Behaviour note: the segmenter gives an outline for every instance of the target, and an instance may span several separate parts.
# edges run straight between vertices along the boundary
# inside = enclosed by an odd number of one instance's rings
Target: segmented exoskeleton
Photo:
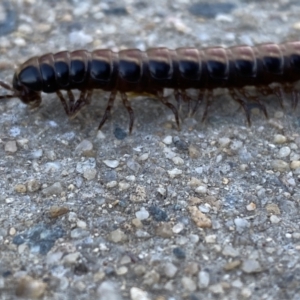
[[[12,87],[4,82],[0,81],[0,86],[14,93],[0,97],[7,98],[18,97],[21,101],[34,107],[39,106],[41,99],[41,92],[57,94],[68,116],[76,116],[80,109],[91,102],[92,93],[94,89],[100,89],[111,92],[106,109],[98,128],[100,129],[105,122],[113,105],[118,91],[130,117],[129,131],[133,130],[134,114],[127,97],[128,92],[139,94],[145,93],[155,95],[159,100],[173,111],[177,124],[179,125],[178,109],[162,95],[165,88],[174,89],[174,95],[177,101],[191,101],[185,91],[190,88],[199,90],[198,103],[202,101],[204,94],[207,99],[204,117],[207,113],[207,109],[212,99],[212,91],[216,88],[227,88],[235,101],[239,102],[245,110],[248,122],[250,123],[250,111],[253,106],[257,107],[267,115],[266,108],[257,97],[249,96],[243,87],[248,86],[255,86],[262,95],[277,94],[281,102],[283,92],[291,92],[294,104],[298,102],[298,95],[292,84],[300,79],[300,41],[280,44],[269,43],[253,46],[237,46],[228,48],[214,47],[204,49],[188,48],[179,48],[175,50],[164,48],[155,48],[144,51],[136,49],[131,49],[114,52],[108,49],[97,50],[90,52],[84,50],[70,51],[64,51],[54,54],[48,54],[31,58],[21,65],[14,74]],[[80,98],[75,100],[72,90],[80,90]],[[68,100],[63,96],[61,90],[67,90]],[[272,86],[273,82],[279,85]]]

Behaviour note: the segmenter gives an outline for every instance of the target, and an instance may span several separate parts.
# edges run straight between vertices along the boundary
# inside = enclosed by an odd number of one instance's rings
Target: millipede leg
[[[292,108],[295,109],[297,107],[299,99],[299,92],[295,90],[293,90],[292,93]]]
[[[7,90],[12,91],[14,91],[12,87],[10,85],[3,81],[0,81],[0,86]],[[1,94],[0,99],[11,98],[18,97],[15,93],[13,94],[2,95]]]
[[[181,105],[182,95],[180,91],[176,89],[174,91],[174,95],[177,105],[177,110],[180,111],[181,111]]]
[[[192,113],[188,115],[191,117],[193,117],[198,109],[200,104],[202,103],[204,96],[206,91],[202,91],[200,90],[197,98],[196,103],[191,112]]]
[[[69,99],[69,104],[67,101],[64,97],[62,93],[58,90],[56,93],[60,100],[66,113],[70,118],[74,118],[83,107],[91,102],[92,90],[87,91],[89,92],[83,91],[81,91],[79,99],[76,102],[73,93],[70,91],[67,92]]]
[[[257,96],[253,96],[247,95],[246,91],[242,89],[242,90],[238,91],[246,98],[244,99],[249,99],[254,102],[250,103],[244,100],[246,107],[247,105],[249,109],[257,108],[262,112],[263,112],[266,118],[268,118],[268,114],[265,105],[262,104]],[[272,89],[268,86],[262,88],[258,88],[258,91],[264,96],[266,96],[274,93]]]
[[[60,90],[59,90],[57,91],[56,92],[56,93],[61,102],[63,107],[65,111],[68,116],[70,115],[69,107],[66,100]]]
[[[165,97],[163,95],[161,91],[157,92],[157,98],[165,105],[170,109],[171,109],[175,117],[176,125],[177,123],[178,130],[180,130],[179,115],[177,108],[171,103],[167,101]]]
[[[235,101],[240,104],[243,109],[244,109],[246,116],[247,121],[249,126],[251,126],[251,110],[245,101],[240,98],[236,92],[231,90],[230,92],[231,96],[233,99]]]
[[[7,90],[14,91],[12,87],[13,86],[11,86],[7,83],[3,81],[0,80],[0,86],[1,86],[5,89]]]
[[[203,123],[206,119],[208,114],[209,107],[211,106],[213,96],[212,91],[208,91],[208,94],[206,98],[206,103],[204,112],[202,117],[202,121]]]
[[[72,116],[73,117],[75,117],[82,108],[87,105],[91,103],[92,90],[87,90],[89,91],[81,91],[79,99],[75,102],[72,102],[73,106],[71,107],[70,108]]]
[[[274,94],[278,97],[280,106],[283,110],[284,107],[283,103],[284,97],[284,93],[282,88],[280,87],[275,87],[274,90]]]
[[[129,131],[131,134],[133,126],[134,122],[134,112],[131,106],[129,100],[128,102],[127,95],[125,93],[121,93],[121,98],[123,102],[123,104],[128,112],[130,120],[129,123]]]
[[[110,114],[111,109],[113,106],[114,102],[117,92],[118,91],[113,91],[110,95],[108,103],[104,114],[102,118],[98,127],[98,130],[100,130],[104,124],[107,119],[109,114]]]

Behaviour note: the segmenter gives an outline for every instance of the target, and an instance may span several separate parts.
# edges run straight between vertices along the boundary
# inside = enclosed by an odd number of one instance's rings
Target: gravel
[[[276,95],[260,96],[260,103],[266,103],[268,121],[258,109],[251,110],[252,125],[248,127],[243,110],[231,100],[226,90],[219,89],[214,92],[213,101],[201,103],[196,114],[191,118],[187,103],[182,103],[179,131],[171,110],[148,95],[141,97],[130,95],[129,99],[135,115],[133,133],[129,133],[129,115],[118,97],[108,119],[101,131],[96,131],[107,104],[108,92],[94,91],[91,105],[85,108],[72,120],[68,119],[56,94],[44,94],[41,108],[31,110],[17,99],[1,100],[0,153],[0,170],[2,175],[0,183],[0,300],[10,300],[19,297],[30,299],[174,300],[225,299],[299,299],[300,232],[299,219],[300,192],[299,187],[300,166],[299,105],[294,109],[290,95],[284,95],[283,109]],[[11,83],[14,68],[32,56],[64,50],[108,48],[118,51],[127,48],[145,49],[162,46],[171,48],[191,46],[203,47],[276,42],[299,39],[300,4],[293,0],[263,1],[192,1],[185,0],[165,1],[77,1],[5,0],[0,3],[0,78]],[[210,107],[206,119],[201,122],[206,104]],[[174,104],[171,91],[164,94]],[[190,97],[197,98],[196,94],[190,90]],[[1,87],[0,95],[7,93]]]

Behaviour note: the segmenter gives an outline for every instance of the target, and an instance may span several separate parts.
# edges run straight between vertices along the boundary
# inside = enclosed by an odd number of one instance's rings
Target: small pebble
[[[210,280],[210,276],[208,272],[206,271],[200,271],[198,274],[198,285],[199,289],[204,289],[208,287]]]
[[[221,138],[218,140],[218,142],[221,148],[225,148],[226,147],[230,144],[231,140],[229,138],[225,137]]]
[[[181,248],[177,247],[173,249],[173,254],[174,254],[176,258],[180,259],[184,259],[186,258],[186,254],[184,250]]]
[[[148,286],[152,286],[157,283],[158,283],[160,279],[160,275],[154,270],[152,270],[146,273],[145,274],[143,278],[143,284]]]
[[[300,160],[293,160],[290,165],[291,169],[295,169],[300,168]]]
[[[156,231],[156,235],[164,238],[170,238],[174,235],[173,234],[172,228],[170,223],[161,223],[161,224],[157,226]]]
[[[229,262],[222,268],[226,271],[230,271],[234,269],[235,269],[240,266],[242,262],[239,260],[233,260]]]
[[[211,220],[203,213],[196,207],[194,206],[189,206],[188,209],[191,215],[191,217],[198,227],[203,228],[211,228],[212,224]]]
[[[118,186],[120,191],[124,191],[130,188],[130,184],[126,182],[122,181],[120,182],[119,182]]]
[[[9,229],[9,234],[10,236],[14,236],[16,233],[16,229],[13,227]]]
[[[238,140],[236,140],[232,142],[230,146],[230,148],[232,151],[236,151],[240,149],[243,145],[243,142]]]
[[[140,219],[136,218],[135,217],[132,221],[132,224],[137,228],[142,228],[143,226],[143,225]]]
[[[286,162],[282,160],[275,160],[271,161],[271,168],[275,170],[280,172],[284,172],[289,170],[289,164]]]
[[[149,153],[145,153],[141,155],[138,159],[140,161],[146,161],[149,157]]]
[[[16,141],[8,141],[7,143],[6,141],[4,148],[5,152],[8,152],[13,153],[17,152],[17,146]]]
[[[30,192],[34,192],[39,190],[40,188],[40,183],[35,179],[29,179],[31,180],[27,181],[26,186],[27,184],[27,190]]]
[[[116,269],[116,273],[118,276],[122,276],[128,273],[128,268],[126,266],[122,266]]]
[[[172,143],[173,141],[172,136],[167,136],[163,139],[163,143],[167,145],[173,144]]]
[[[138,173],[141,168],[141,165],[139,163],[132,159],[129,159],[126,164],[128,168],[134,172],[134,173]]]
[[[166,196],[166,194],[167,190],[165,188],[161,187],[159,187],[158,189],[157,187],[157,192],[164,197]]]
[[[265,206],[266,210],[270,216],[270,214],[278,215],[282,213],[281,212],[280,209],[277,204],[273,203],[270,203]]]
[[[33,159],[40,159],[43,155],[43,151],[42,149],[38,149],[33,151],[30,153],[30,158]]]
[[[86,222],[81,220],[77,220],[77,223],[76,224],[78,228],[86,229],[87,227],[87,223]]]
[[[57,182],[52,185],[48,187],[43,189],[42,192],[42,193],[44,196],[59,195],[61,194],[63,190],[62,186],[60,182]]]
[[[203,185],[199,185],[201,186],[198,186],[195,190],[196,193],[201,194],[206,194],[207,192],[207,187]]]
[[[68,254],[67,255],[63,257],[63,262],[64,264],[69,266],[74,265],[75,265],[75,264],[79,258],[80,257],[80,253],[79,252],[76,252]]]
[[[254,273],[261,272],[262,270],[260,263],[256,260],[249,259],[244,261],[243,261],[241,269],[242,269],[242,271],[249,274]]]
[[[164,275],[168,278],[173,278],[176,274],[178,270],[178,268],[172,263],[169,262],[164,265]]]
[[[108,238],[111,242],[117,243],[121,243],[127,240],[128,238],[127,236],[122,230],[118,229],[116,230],[115,230],[109,233]]]
[[[177,156],[173,158],[172,159],[173,163],[176,165],[183,165],[184,164],[184,160],[181,158]]]
[[[270,218],[271,223],[273,224],[277,224],[281,221],[281,217],[280,219],[279,217],[275,215],[271,215]]]
[[[197,288],[196,284],[192,279],[192,278],[185,276],[183,276],[181,280],[182,285],[185,290],[189,292],[194,292]]]
[[[7,204],[13,203],[15,200],[14,198],[10,197],[8,198],[6,198],[5,201]]]
[[[274,143],[278,144],[282,144],[286,142],[287,140],[287,139],[284,135],[278,134],[277,133],[274,137]]]
[[[96,169],[85,169],[83,173],[83,177],[87,180],[90,181],[88,180],[93,180],[96,176],[97,172]]]
[[[69,212],[69,209],[67,207],[61,206],[51,206],[48,212],[49,217],[52,218],[56,218]]]
[[[184,224],[180,223],[178,223],[174,225],[172,229],[173,232],[178,234],[179,233],[184,229]]]
[[[142,220],[144,220],[148,218],[150,214],[149,213],[143,206],[140,210],[135,213],[135,214],[137,218],[137,219]]]
[[[23,276],[25,277],[20,278],[18,284],[17,283],[16,294],[17,296],[29,299],[37,299],[41,297],[42,297],[46,290],[47,286],[47,284],[41,280],[32,278],[33,277],[27,276]]]
[[[116,182],[118,181],[111,181],[107,183],[106,186],[108,188],[112,188],[116,187],[118,183]]]
[[[75,153],[76,153],[81,156],[89,157],[93,155],[93,144],[88,140],[84,139],[79,143],[75,149]]]
[[[180,176],[182,174],[182,170],[180,170],[176,168],[173,169],[169,171],[168,170],[168,175],[169,173],[170,178],[174,178]]]
[[[130,194],[130,201],[135,202],[144,202],[146,199],[146,191],[145,187],[141,186],[142,185],[137,185],[135,192]]]
[[[189,150],[189,157],[193,159],[195,159],[199,158],[201,154],[197,147],[193,146],[194,145],[189,145],[188,152]]]
[[[103,281],[100,285],[97,290],[97,294],[99,298],[96,299],[103,300],[122,300],[123,298],[120,293],[119,289],[115,283],[108,281]]]
[[[278,157],[280,158],[284,158],[290,155],[291,151],[292,150],[288,147],[287,146],[280,148],[280,149],[278,153]]]
[[[104,160],[103,163],[108,167],[113,168],[113,169],[118,167],[119,165],[119,161],[115,160]]]
[[[151,300],[151,298],[149,297],[147,292],[141,289],[136,287],[132,287],[130,290],[130,294],[131,300]]]
[[[234,218],[234,223],[236,227],[236,229],[238,233],[242,233],[244,230],[248,229],[250,225],[248,221],[246,219],[240,218],[236,218],[235,220]]]
[[[224,256],[235,257],[239,256],[239,252],[231,246],[230,245],[226,245],[223,250],[222,253]]]
[[[209,291],[213,292],[212,293],[216,295],[223,294],[224,292],[222,285],[222,284],[219,283],[217,284],[212,285],[209,287]]]
[[[254,211],[256,208],[256,204],[252,202],[246,206],[247,210],[250,211]]]
[[[208,244],[212,244],[216,242],[216,235],[207,235],[205,238],[205,242]]]
[[[14,188],[15,191],[19,193],[26,193],[27,190],[26,185],[22,184],[17,184]]]
[[[76,229],[72,229],[70,235],[72,239],[78,239],[83,238],[89,235],[89,232],[88,231],[81,228],[74,228]]]

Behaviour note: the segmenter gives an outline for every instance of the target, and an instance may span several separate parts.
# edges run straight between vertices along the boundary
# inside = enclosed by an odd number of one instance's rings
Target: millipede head
[[[38,107],[40,105],[41,101],[41,94],[42,93],[31,90],[20,83],[16,75],[15,74],[13,81],[13,86],[11,86],[5,82],[1,81],[0,82],[0,86],[7,90],[11,91],[13,93],[11,94],[0,95],[0,99],[11,98],[19,98],[23,103],[28,105],[32,108]]]

